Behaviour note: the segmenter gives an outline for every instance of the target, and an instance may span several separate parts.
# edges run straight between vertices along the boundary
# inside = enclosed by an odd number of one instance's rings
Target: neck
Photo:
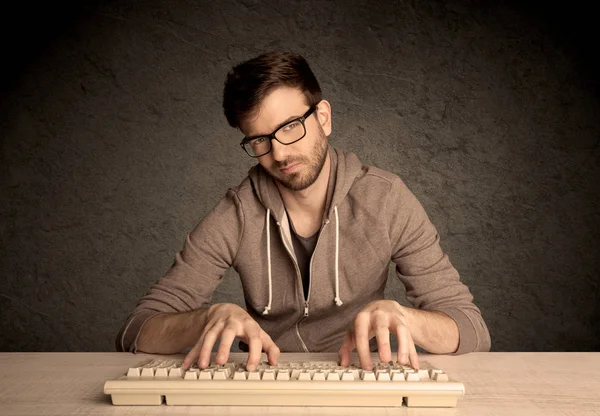
[[[328,151],[323,168],[314,183],[304,190],[298,191],[291,190],[277,183],[278,188],[286,209],[290,214],[295,213],[303,213],[312,216],[317,216],[321,219],[325,209],[329,178],[331,167],[330,156]]]

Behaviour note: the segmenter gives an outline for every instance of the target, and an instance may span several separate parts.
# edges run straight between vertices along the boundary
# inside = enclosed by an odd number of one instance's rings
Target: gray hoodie
[[[458,273],[440,247],[438,234],[421,205],[398,176],[374,167],[362,165],[356,155],[329,147],[331,170],[325,214],[311,262],[309,296],[305,301],[300,271],[294,253],[287,213],[274,181],[260,165],[253,167],[239,186],[231,189],[187,237],[182,251],[176,255],[174,264],[140,301],[121,329],[116,342],[118,351],[135,351],[137,338],[145,322],[158,313],[187,311],[209,306],[212,294],[228,268],[232,267],[240,274],[247,310],[282,351],[337,351],[356,314],[369,303],[383,298],[390,260],[395,263],[398,277],[405,286],[408,301],[416,308],[443,312],[456,321],[461,335],[457,354],[491,349],[489,332],[468,288],[460,282]]]

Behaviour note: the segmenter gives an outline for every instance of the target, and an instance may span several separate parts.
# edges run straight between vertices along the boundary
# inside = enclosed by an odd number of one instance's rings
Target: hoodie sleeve
[[[440,237],[420,203],[399,177],[394,179],[386,208],[392,249],[392,260],[396,265],[397,275],[406,288],[407,299],[415,308],[442,312],[454,319],[458,326],[460,339],[458,348],[455,354],[461,354],[477,351],[489,351],[491,344],[490,335],[479,309],[473,302],[473,297],[467,286],[461,283],[459,274],[450,262],[448,257],[442,250],[439,243]]]
[[[116,339],[116,347],[118,351],[136,352],[136,342],[143,325],[156,314],[188,311],[209,306],[213,292],[220,282],[225,272],[232,264],[236,255],[244,228],[244,219],[240,201],[234,190],[229,190],[226,195],[201,221],[192,232],[187,235],[182,251],[176,254],[174,263],[162,278],[150,288],[148,292],[139,302],[134,310],[126,320]]]

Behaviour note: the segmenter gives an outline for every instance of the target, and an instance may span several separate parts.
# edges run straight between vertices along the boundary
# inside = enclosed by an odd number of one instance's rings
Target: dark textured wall
[[[54,350],[110,351],[120,325],[150,285],[166,271],[187,234],[227,190],[241,181],[252,162],[239,148],[240,133],[228,127],[220,106],[225,73],[235,64],[270,49],[289,49],[307,56],[333,109],[332,144],[357,153],[363,161],[399,174],[420,199],[440,233],[442,245],[471,289],[489,324],[495,351],[599,350],[599,273],[600,109],[595,61],[598,33],[588,11],[571,1],[560,8],[536,3],[485,1],[216,1],[117,1],[82,4],[61,2],[36,8],[27,3],[3,14],[0,183],[0,311],[0,350]],[[233,273],[228,273],[213,300],[242,302],[241,288]],[[393,278],[387,295],[403,300],[403,290]]]

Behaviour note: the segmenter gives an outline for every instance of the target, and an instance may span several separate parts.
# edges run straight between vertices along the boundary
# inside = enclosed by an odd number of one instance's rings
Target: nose
[[[282,162],[282,161],[286,160],[289,152],[289,146],[281,144],[281,143],[276,140],[272,140],[271,144],[272,146],[271,152],[272,156],[273,159],[278,162]]]

